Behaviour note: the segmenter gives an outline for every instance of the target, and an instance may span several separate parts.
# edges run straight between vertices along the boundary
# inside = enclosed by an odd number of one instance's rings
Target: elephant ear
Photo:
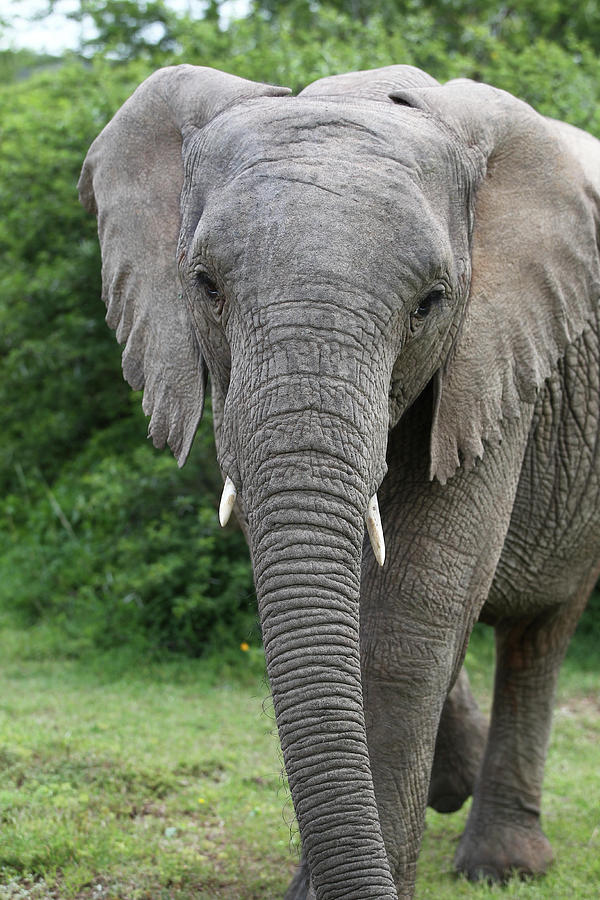
[[[525,103],[500,90],[464,79],[443,86],[396,92],[392,96],[395,101],[421,110],[450,127],[468,150],[480,157],[483,175],[476,194],[472,251],[472,279],[466,314],[457,342],[437,376],[437,399],[432,428],[431,475],[444,484],[461,464],[469,468],[484,452],[484,443],[501,441],[501,420],[519,418],[523,404],[533,403],[546,378],[596,314],[600,290],[599,238],[600,198],[600,143],[576,128],[544,118]]]
[[[393,92],[405,88],[439,86],[439,82],[423,71],[411,65],[393,65],[370,70],[360,71],[325,77],[310,84],[298,96],[328,97],[340,99],[359,98],[377,100],[389,103],[394,102],[389,95]]]
[[[107,323],[115,330],[118,341],[125,344],[123,355],[123,375],[134,390],[144,390],[143,409],[150,416],[149,433],[156,447],[169,445],[181,467],[187,458],[203,409],[207,371],[178,280],[177,250],[180,227],[180,197],[184,179],[183,134],[191,127],[200,128],[227,106],[253,97],[286,95],[290,90],[251,82],[208,68],[183,65],[159,70],[142,83],[95,140],[87,155],[79,182],[80,199],[87,210],[97,215],[102,257],[103,298],[107,307]]]

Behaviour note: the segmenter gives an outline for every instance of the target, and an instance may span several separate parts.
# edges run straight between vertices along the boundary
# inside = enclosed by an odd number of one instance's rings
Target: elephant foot
[[[284,900],[315,900],[315,895],[310,882],[310,877],[307,862],[303,854],[297,869],[285,894]]]
[[[523,878],[531,877],[544,874],[552,863],[553,855],[550,843],[537,823],[525,829],[517,826],[495,826],[467,829],[461,839],[453,861],[457,871],[463,874],[471,881],[483,881],[506,883],[511,876],[516,874]]]
[[[477,773],[477,766],[473,771],[459,770],[433,771],[429,790],[428,805],[439,813],[451,813],[459,810],[472,793]]]

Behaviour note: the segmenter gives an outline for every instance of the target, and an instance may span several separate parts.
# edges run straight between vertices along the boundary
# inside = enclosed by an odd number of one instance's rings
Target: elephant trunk
[[[360,398],[361,415],[356,414],[358,399],[346,391],[342,402],[339,383],[320,377],[310,406],[305,401],[306,378],[292,374],[255,390],[237,410],[244,409],[237,426],[247,437],[239,443],[238,463],[243,505],[246,513],[268,673],[283,755],[303,845],[317,899],[397,898],[386,855],[371,776],[363,710],[359,642],[360,575],[365,515],[370,497],[383,475],[386,434],[385,393],[380,404]],[[315,410],[315,396],[329,399]]]
[[[360,567],[363,521],[360,509],[315,488],[307,489],[299,506],[295,491],[293,500],[283,492],[268,499],[251,515],[250,528],[256,585],[268,671],[283,754],[303,844],[318,898],[395,897],[380,829],[370,769],[363,713],[358,635]],[[272,463],[287,468],[291,462],[285,458]]]

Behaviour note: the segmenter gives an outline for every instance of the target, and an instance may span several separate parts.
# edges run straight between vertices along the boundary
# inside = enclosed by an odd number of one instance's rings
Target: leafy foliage
[[[95,36],[84,41],[83,47],[87,51],[99,51],[116,59],[130,59],[134,57],[144,57],[159,65],[166,54],[176,50],[176,35],[177,27],[175,14],[163,0],[112,0],[108,3],[103,0],[80,0],[79,9],[72,13],[70,17],[78,21],[90,19],[95,27]]]
[[[5,498],[0,508],[3,547],[0,559],[0,603],[32,621],[42,618],[59,622],[73,650],[139,640],[193,654],[225,633],[239,643],[253,628],[251,573],[242,537],[233,529],[221,536],[214,507],[220,479],[213,456],[209,410],[197,447],[184,473],[178,470],[172,458],[144,444],[145,425],[138,397],[133,398],[120,374],[120,351],[101,318],[100,263],[94,221],[78,206],[75,187],[85,150],[105,122],[148,71],[135,62],[122,69],[99,62],[89,70],[75,63],[30,78],[0,93],[2,121],[0,204],[0,426],[3,435],[0,480]]]
[[[283,14],[291,16],[296,26],[305,31],[310,29],[324,8],[330,8],[357,22],[364,28],[369,26],[375,12],[387,23],[389,30],[402,31],[406,19],[425,12],[431,17],[432,33],[442,35],[447,51],[468,50],[474,34],[486,32],[495,38],[503,50],[522,51],[539,39],[563,46],[571,40],[584,41],[596,52],[600,47],[599,36],[600,11],[594,2],[583,2],[574,7],[563,0],[522,0],[517,4],[499,4],[493,0],[380,0],[375,4],[367,0],[325,0],[319,3],[312,0],[255,0],[254,9],[275,20]]]
[[[10,536],[4,555],[5,573],[0,590],[0,605],[18,609],[26,622],[47,618],[59,623],[69,641],[70,651],[79,653],[94,645],[106,649],[120,643],[149,642],[153,645],[195,655],[201,647],[219,640],[236,646],[253,632],[255,616],[251,609],[252,583],[241,534],[235,530],[222,539],[214,510],[206,505],[206,483],[218,479],[215,471],[208,480],[201,477],[201,453],[198,447],[185,473],[180,473],[169,457],[132,438],[130,425],[141,418],[136,410],[130,421],[118,422],[96,434],[74,463],[68,466],[50,488],[39,469],[28,475],[18,466],[21,491],[6,498],[2,528]]]
[[[240,532],[219,530],[214,509],[220,489],[208,411],[187,468],[180,473],[171,457],[143,443],[145,427],[138,398],[131,395],[120,374],[119,348],[101,319],[100,263],[94,223],[77,203],[75,185],[84,155],[93,138],[136,85],[158,65],[188,62],[222,68],[246,78],[290,85],[296,91],[314,79],[336,72],[405,62],[420,66],[442,81],[459,75],[489,81],[524,98],[545,114],[563,118],[600,136],[600,62],[597,57],[598,9],[588,2],[568,9],[563,0],[533,0],[500,9],[488,0],[383,0],[375,5],[364,0],[293,0],[256,2],[247,18],[220,24],[216,0],[207,5],[203,19],[175,12],[164,0],[81,0],[74,17],[95,23],[96,35],[75,55],[56,61],[24,51],[0,53],[0,246],[0,427],[3,439],[0,461],[0,606],[14,610],[27,620],[57,622],[73,652],[128,641],[198,653],[212,642],[244,640],[253,626],[250,569]],[[598,609],[593,600],[581,634],[597,627]]]

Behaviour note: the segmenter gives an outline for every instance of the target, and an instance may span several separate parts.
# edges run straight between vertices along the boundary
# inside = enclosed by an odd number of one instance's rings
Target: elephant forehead
[[[323,281],[355,278],[360,275],[380,281],[390,269],[395,271],[401,261],[405,275],[412,272],[417,280],[428,270],[446,269],[453,255],[447,229],[411,180],[395,181],[380,191],[349,176],[340,178],[338,168],[311,165],[285,166],[285,171],[272,162],[255,167],[210,198],[196,234],[200,240],[205,239],[217,255],[225,252],[230,259],[244,257],[246,266],[253,263],[276,270],[284,269],[288,285],[297,271]]]
[[[230,269],[249,283],[279,283],[289,289],[296,283],[322,297],[330,292],[368,290],[380,293],[388,288],[391,296],[396,296],[400,281],[410,297],[426,281],[451,275],[456,255],[445,218],[425,200],[417,185],[409,178],[395,179],[380,190],[358,178],[340,175],[339,167],[309,164],[281,165],[277,161],[258,164],[210,194],[195,232],[196,250],[216,261],[221,271]]]
[[[308,270],[326,278],[381,274],[391,261],[401,260],[404,268],[418,280],[446,271],[467,240],[466,198],[468,193],[459,151],[446,134],[419,112],[381,103],[346,104],[290,99],[242,104],[217,118],[192,141],[187,162],[189,203],[186,229],[200,243],[218,235],[217,255],[226,253],[230,260],[244,256],[248,266],[254,258],[273,267],[285,265],[288,279],[296,266],[305,278]]]
[[[274,99],[263,98],[239,104],[214,119],[202,130],[201,141],[204,151],[217,161],[224,177],[234,177],[246,169],[263,161],[299,159],[343,161],[357,171],[364,167],[369,171],[375,166],[379,173],[389,167],[390,174],[400,168],[418,181],[437,180],[448,185],[450,176],[460,164],[461,148],[448,131],[420,111],[395,104],[360,100],[337,101],[287,97]]]

